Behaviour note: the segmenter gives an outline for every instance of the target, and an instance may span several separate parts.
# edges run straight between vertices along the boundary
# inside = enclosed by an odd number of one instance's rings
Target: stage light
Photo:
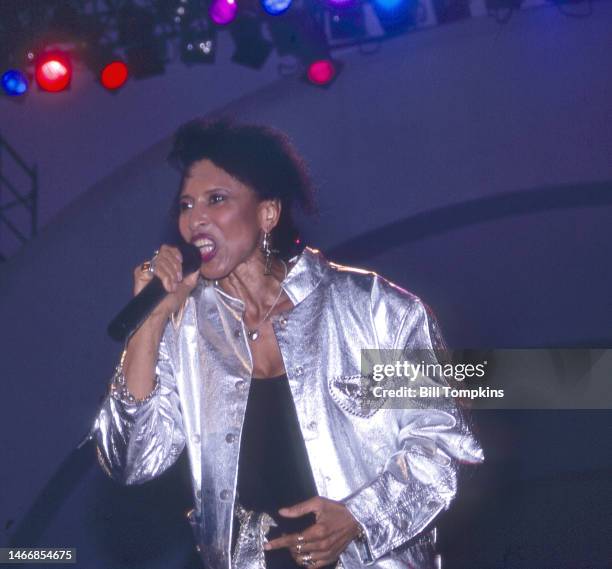
[[[97,44],[91,44],[85,49],[81,49],[80,54],[80,59],[94,75],[102,86],[109,91],[115,92],[123,86],[131,75],[129,68],[118,53],[109,46]]]
[[[379,9],[389,11],[389,12],[396,11],[404,4],[406,3],[405,0],[375,0],[374,3]]]
[[[292,0],[261,0],[261,5],[265,12],[273,16],[279,15],[287,11],[291,4]]]
[[[261,20],[250,16],[239,16],[229,29],[236,47],[234,54],[232,56],[232,62],[255,69],[261,68],[265,62],[273,48],[272,44],[263,38],[261,27]]]
[[[174,4],[172,0],[157,0],[158,7],[156,12],[159,14],[160,10],[165,14],[170,14],[175,24],[178,24],[182,27],[189,27],[194,21],[199,19],[202,11],[202,6],[205,2],[201,0],[174,0]]]
[[[72,68],[68,55],[62,52],[47,52],[41,54],[36,62],[35,79],[41,90],[51,92],[59,92],[68,88],[70,84],[72,76]]]
[[[106,89],[113,90],[117,90],[125,84],[128,78],[128,69],[125,63],[119,60],[108,63],[102,70],[100,76],[101,83]]]
[[[293,11],[285,17],[278,19],[268,19],[268,28],[279,56],[292,55],[298,60],[300,66],[304,71],[301,79],[319,87],[327,87],[336,79],[341,70],[341,64],[330,57],[328,41],[322,22],[313,15],[310,11],[302,9]]]
[[[389,32],[397,31],[398,32],[402,31],[406,28],[414,26],[416,22],[418,7],[418,0],[374,0],[373,5],[377,16],[382,27]]]
[[[309,64],[307,71],[307,77],[309,82],[318,86],[327,86],[335,79],[337,72],[335,63],[330,59],[320,59]]]
[[[211,38],[204,38],[194,41],[189,41],[182,46],[181,59],[184,63],[190,64],[195,63],[213,63],[215,58],[214,40]]]
[[[214,29],[206,30],[190,29],[183,32],[180,39],[181,45],[181,61],[189,65],[198,63],[207,64],[214,63],[215,59],[216,45],[216,33]]]
[[[212,0],[209,10],[209,16],[213,22],[219,25],[226,25],[230,23],[235,19],[237,12],[237,5],[236,0]]]
[[[2,76],[1,81],[3,89],[8,96],[19,96],[25,94],[28,89],[28,81],[26,76],[21,72],[17,70],[7,70]]]

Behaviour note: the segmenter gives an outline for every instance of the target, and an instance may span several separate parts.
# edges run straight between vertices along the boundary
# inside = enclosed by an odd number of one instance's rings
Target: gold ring
[[[296,548],[297,554],[301,554],[303,546],[303,544],[302,543],[298,543],[296,546]]]
[[[301,562],[304,567],[307,567],[314,563],[312,558],[312,554],[309,553],[302,556]]]
[[[142,263],[141,268],[141,272],[145,273],[150,272],[152,273],[153,271],[152,265],[151,261],[146,261]]]
[[[299,536],[298,534],[297,540],[298,544],[303,544],[305,540],[304,536],[300,534]]]

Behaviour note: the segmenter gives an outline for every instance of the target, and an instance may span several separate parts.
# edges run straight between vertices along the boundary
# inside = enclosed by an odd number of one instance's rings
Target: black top
[[[272,539],[284,533],[293,533],[302,531],[313,524],[315,520],[312,514],[297,519],[281,517],[278,513],[279,508],[291,506],[316,496],[317,492],[291,393],[286,375],[267,379],[252,379],[248,399],[242,434],[238,474],[238,498],[241,505],[248,510],[268,513],[280,527],[271,529],[268,538]],[[266,562],[269,569],[286,569],[299,567],[292,559],[287,549],[266,552]]]

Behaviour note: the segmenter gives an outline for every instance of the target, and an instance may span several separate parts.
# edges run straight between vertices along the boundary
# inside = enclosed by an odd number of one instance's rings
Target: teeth
[[[210,239],[206,238],[202,238],[195,241],[194,244],[195,245],[200,248],[205,247],[215,248],[214,247],[214,242]]]

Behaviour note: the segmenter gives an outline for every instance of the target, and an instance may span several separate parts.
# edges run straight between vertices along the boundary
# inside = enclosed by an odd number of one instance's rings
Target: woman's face
[[[259,201],[255,192],[209,160],[205,159],[194,163],[185,178],[179,200],[179,230],[183,238],[199,248],[202,258],[201,275],[210,280],[222,279],[231,273],[239,264],[253,259],[259,252],[258,247],[262,228],[269,217],[264,217],[271,201]]]

